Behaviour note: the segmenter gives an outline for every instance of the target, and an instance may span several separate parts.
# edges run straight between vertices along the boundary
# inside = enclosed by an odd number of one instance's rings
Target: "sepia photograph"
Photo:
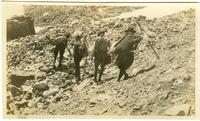
[[[78,117],[89,118],[154,118],[164,118],[185,119],[189,118],[194,119],[199,117],[199,97],[197,77],[197,43],[199,32],[199,12],[199,3],[75,3],[37,2],[33,3],[29,2],[2,2],[2,27],[3,69],[3,112],[5,118],[74,118]]]

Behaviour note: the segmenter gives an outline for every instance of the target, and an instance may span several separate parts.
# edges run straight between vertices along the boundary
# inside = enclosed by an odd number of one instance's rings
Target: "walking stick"
[[[150,41],[148,41],[148,43],[156,56],[160,61],[160,58],[153,47]],[[137,25],[139,26],[140,30],[150,38],[150,36],[150,35],[145,32],[145,31],[141,26],[137,20],[136,21]],[[151,37],[152,38],[156,39],[155,38],[155,37]]]

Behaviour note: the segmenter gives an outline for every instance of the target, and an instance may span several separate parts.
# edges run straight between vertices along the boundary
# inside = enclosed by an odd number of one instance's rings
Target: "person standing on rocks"
[[[108,53],[109,50],[111,45],[110,41],[104,38],[105,31],[101,30],[103,31],[98,32],[98,36],[96,40],[95,41],[93,56],[94,56],[95,71],[94,73],[95,77],[95,81],[97,84],[101,83],[101,77],[103,73],[104,69],[104,68],[107,64],[111,63],[111,57]],[[101,69],[99,75],[98,82],[97,79],[97,73],[99,65],[101,66]]]
[[[65,50],[67,48],[68,51],[71,56],[71,53],[69,49],[67,47],[68,42],[71,35],[70,33],[65,33],[67,34],[62,34],[52,40],[55,40],[53,41],[55,45],[54,52],[54,57],[53,68],[56,69],[56,65],[55,67],[56,59],[59,52],[60,54],[60,58],[58,68],[62,67],[61,66],[62,61]],[[47,39],[51,41],[50,37],[48,36],[46,36]]]
[[[81,41],[81,35],[77,35],[75,39],[75,42],[73,44],[74,48],[73,49],[73,54],[75,66],[75,76],[77,84],[79,84],[81,79],[80,76],[80,62],[84,57],[88,56],[88,50],[85,42],[83,41]]]
[[[132,65],[134,59],[134,55],[133,51],[136,50],[138,45],[143,38],[139,35],[136,34],[136,30],[132,27],[130,27],[125,31],[126,35],[120,40],[115,44],[114,49],[112,53],[116,54],[117,55],[116,60],[116,64],[120,70],[120,71],[117,81],[120,81],[121,78],[124,74],[124,80],[128,79],[129,77],[127,73],[126,74],[126,70]]]

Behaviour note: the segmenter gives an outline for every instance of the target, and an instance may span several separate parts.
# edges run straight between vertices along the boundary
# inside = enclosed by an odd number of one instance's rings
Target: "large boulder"
[[[16,86],[19,87],[25,83],[27,79],[28,80],[32,80],[36,78],[35,77],[33,73],[31,72],[18,71],[16,72],[12,72],[10,75],[11,84]]]
[[[35,34],[34,24],[33,22],[33,18],[29,16],[16,16],[12,17],[13,18],[7,20],[7,40],[10,40],[15,39],[19,37],[23,37],[28,35],[32,35]]]

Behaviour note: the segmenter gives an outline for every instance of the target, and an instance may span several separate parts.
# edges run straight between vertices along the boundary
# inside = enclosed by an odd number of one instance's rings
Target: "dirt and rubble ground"
[[[109,8],[102,8],[98,14],[92,20],[93,12],[87,16],[91,16],[89,24],[84,18],[79,21],[70,22],[82,16],[74,14],[70,19],[70,12],[68,15],[69,19],[61,20],[62,14],[56,13],[56,15],[61,17],[57,20],[53,20],[56,11],[62,13],[64,9],[56,8],[48,10],[53,7],[36,8],[30,6],[29,13],[35,13],[38,17],[35,24],[43,26],[46,20],[49,25],[35,35],[27,36],[7,42],[8,57],[7,55],[8,67],[7,94],[7,114],[10,115],[101,115],[124,116],[183,116],[187,115],[191,116],[195,115],[195,9],[190,9],[174,14],[155,19],[145,19],[140,21],[142,26],[148,30],[155,39],[144,38],[135,53],[135,58],[134,62],[127,72],[130,76],[129,80],[116,81],[119,71],[114,63],[109,64],[106,68],[102,77],[104,82],[100,85],[94,84],[94,65],[89,56],[81,62],[81,74],[82,82],[78,85],[75,84],[73,65],[70,61],[68,53],[66,52],[62,68],[58,71],[53,70],[53,45],[44,37],[47,35],[54,37],[58,31],[68,31],[72,33],[78,29],[84,29],[89,47],[93,45],[96,32],[103,28],[107,28],[106,38],[113,42],[123,36],[123,32],[127,26],[134,25],[135,21],[137,17],[130,17],[122,19],[117,19],[106,21],[101,21],[102,18],[113,17],[112,13],[118,8],[108,9],[113,12],[109,12],[104,16],[101,11]],[[147,43],[148,40],[153,41],[153,45],[161,60],[157,59],[152,50]],[[83,8],[78,9],[78,11],[82,11],[82,15],[90,9]],[[54,24],[58,21],[62,21],[57,25]],[[70,11],[73,15],[74,8]],[[52,25],[47,21],[53,21]],[[117,15],[121,15],[120,11]],[[127,9],[123,12],[128,12]],[[44,8],[46,10],[41,12]],[[68,24],[66,21],[70,21]],[[136,27],[138,31],[140,30]]]

